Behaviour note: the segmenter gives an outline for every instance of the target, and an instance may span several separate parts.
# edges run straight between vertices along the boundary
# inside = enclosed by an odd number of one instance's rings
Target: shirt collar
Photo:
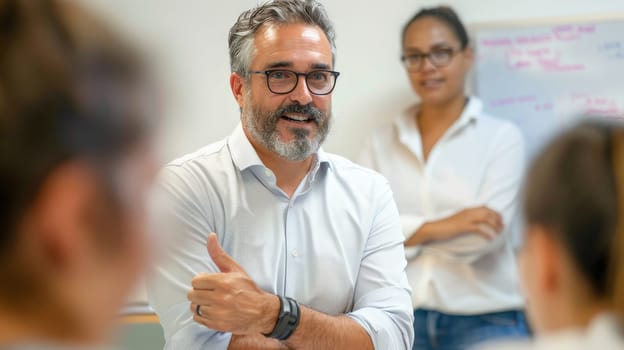
[[[243,130],[241,123],[239,122],[235,129],[229,137],[227,142],[234,164],[242,171],[255,165],[260,165],[264,167],[264,165],[260,159],[252,145]]]
[[[398,131],[400,140],[404,143],[409,142],[408,140],[414,140],[415,135],[419,141],[420,135],[416,121],[414,117],[418,111],[420,105],[414,105],[406,110],[399,118],[395,120],[395,125]],[[470,96],[468,102],[464,108],[458,120],[452,125],[448,131],[448,133],[453,133],[463,128],[473,121],[477,122],[482,113],[482,103],[477,97]]]
[[[477,122],[482,114],[482,102],[478,98],[470,96],[468,98],[468,102],[464,108],[460,117],[458,120],[451,128],[458,129],[462,128],[468,124],[473,121]]]
[[[240,122],[239,122],[235,129],[229,137],[227,142],[231,153],[234,164],[238,167],[240,171],[256,166],[260,166],[265,167],[244,131]],[[322,164],[331,168],[331,162],[327,153],[321,148],[317,151],[310,173],[313,179]]]
[[[329,169],[331,168],[331,164],[332,164],[327,153],[321,148],[319,148],[316,155],[313,166],[311,167],[310,176],[311,176],[310,180],[312,183],[315,179],[319,169],[322,167]]]

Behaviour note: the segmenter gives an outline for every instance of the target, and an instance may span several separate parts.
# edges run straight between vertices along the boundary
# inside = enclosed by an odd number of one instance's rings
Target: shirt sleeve
[[[401,227],[404,237],[404,241],[410,238],[425,222],[424,218],[421,216],[413,214],[401,214],[400,217]],[[357,163],[363,166],[381,173],[381,171],[376,160],[376,154],[374,150],[373,142],[371,141],[362,149],[357,158]],[[410,260],[416,257],[421,250],[422,247],[418,246],[411,246],[409,247],[404,247],[405,255],[406,259]]]
[[[176,166],[168,166],[161,173],[150,199],[150,231],[155,235],[156,249],[155,266],[146,279],[148,298],[151,305],[159,316],[166,342],[165,349],[176,350],[227,349],[231,338],[231,333],[217,332],[197,323],[193,320],[187,295],[191,287],[192,278],[200,272],[219,272],[209,256],[206,247],[207,235],[214,230],[207,197],[200,201],[198,192],[192,188],[202,188],[193,183],[193,179],[184,168]]]
[[[400,215],[401,225],[405,241],[414,235],[421,227],[425,222],[424,218],[420,216],[416,215],[402,214],[404,215]],[[406,260],[410,260],[414,258],[419,254],[422,249],[422,245],[417,245],[413,246],[404,246]]]
[[[347,314],[364,328],[369,334],[376,349],[410,349],[413,341],[413,312],[411,300],[411,292],[405,273],[406,262],[403,251],[403,236],[398,211],[394,202],[390,188],[386,183],[381,193],[372,198],[374,203],[378,203],[377,210],[372,216],[372,222],[371,229],[360,266],[354,298],[354,306],[353,311]]]
[[[468,245],[468,249],[464,250],[455,257],[469,262],[473,261],[488,253],[501,248],[507,241],[513,245],[516,238],[512,236],[517,230],[518,226],[516,221],[517,211],[518,193],[524,173],[525,163],[525,145],[520,131],[513,125],[507,123],[495,136],[490,148],[489,157],[485,174],[477,195],[476,203],[487,207],[501,214],[505,230],[493,240],[480,240],[480,244]]]

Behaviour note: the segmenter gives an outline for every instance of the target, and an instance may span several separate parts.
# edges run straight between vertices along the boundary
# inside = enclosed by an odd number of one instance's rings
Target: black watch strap
[[[280,340],[285,340],[289,338],[298,326],[300,319],[300,307],[296,300],[288,297],[278,295],[280,302],[280,309],[276,323],[271,333],[269,334],[263,334],[268,337]]]

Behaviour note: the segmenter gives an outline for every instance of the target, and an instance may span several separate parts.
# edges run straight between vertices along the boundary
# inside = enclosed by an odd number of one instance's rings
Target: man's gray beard
[[[316,153],[328,134],[330,115],[328,116],[326,121],[321,121],[322,117],[317,118],[317,133],[310,141],[308,138],[309,134],[309,130],[301,128],[290,128],[295,138],[288,142],[282,142],[279,138],[280,135],[277,129],[277,124],[280,119],[281,112],[271,113],[268,117],[265,115],[259,118],[257,116],[261,113],[257,110],[251,113],[245,113],[242,119],[245,127],[254,139],[271,151],[283,158],[292,161],[299,161],[304,160]]]

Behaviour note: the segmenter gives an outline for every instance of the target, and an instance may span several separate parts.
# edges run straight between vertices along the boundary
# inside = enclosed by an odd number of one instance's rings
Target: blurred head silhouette
[[[0,344],[49,343],[84,345],[98,343],[105,339],[122,304],[142,271],[146,258],[143,218],[143,195],[151,177],[153,166],[150,158],[148,111],[150,95],[144,67],[133,52],[94,18],[79,7],[64,1],[26,0],[0,0]]]
[[[545,149],[534,162],[528,174],[525,195],[524,211],[527,224],[527,233],[520,260],[524,284],[528,295],[528,310],[533,325],[539,333],[546,333],[572,328],[586,327],[596,315],[605,312],[624,318],[624,125],[594,121],[584,122],[564,132]]]

